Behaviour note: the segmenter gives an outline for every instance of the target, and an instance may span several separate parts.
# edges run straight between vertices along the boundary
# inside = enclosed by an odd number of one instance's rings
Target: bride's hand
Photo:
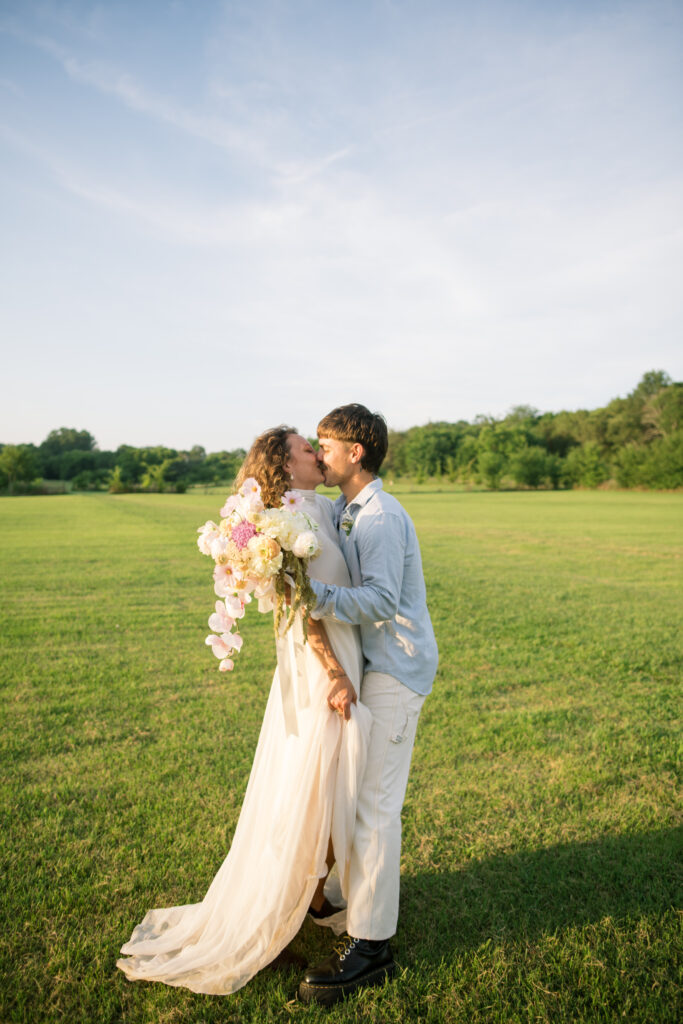
[[[343,715],[346,720],[350,719],[351,714],[350,710],[351,704],[357,702],[357,694],[349,678],[344,674],[334,674],[330,673],[333,684],[327,696],[327,702],[329,707]]]

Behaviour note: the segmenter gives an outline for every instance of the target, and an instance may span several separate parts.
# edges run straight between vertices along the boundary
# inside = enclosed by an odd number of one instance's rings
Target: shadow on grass
[[[663,831],[603,838],[592,842],[557,845],[531,852],[500,855],[474,862],[461,870],[428,872],[402,878],[400,932],[398,938],[404,964],[411,960],[438,962],[455,951],[478,947],[490,938],[497,940],[540,937],[571,926],[582,926],[608,917],[618,919],[661,914],[680,904],[683,893],[683,872],[682,867],[683,827]]]

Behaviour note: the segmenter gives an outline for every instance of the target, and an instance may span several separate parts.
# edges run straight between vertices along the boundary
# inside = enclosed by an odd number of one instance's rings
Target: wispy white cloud
[[[1,28],[46,53],[58,62],[72,81],[89,86],[102,94],[118,99],[129,109],[168,126],[185,135],[203,141],[266,171],[281,184],[300,184],[318,176],[333,164],[345,159],[354,149],[350,145],[303,160],[289,157],[278,151],[268,139],[262,120],[255,119],[256,128],[246,128],[235,122],[213,114],[199,113],[149,89],[128,72],[102,61],[84,60],[75,56],[59,42],[49,37],[27,33],[9,22]],[[246,108],[242,120],[249,120]],[[213,91],[220,95],[220,88]]]

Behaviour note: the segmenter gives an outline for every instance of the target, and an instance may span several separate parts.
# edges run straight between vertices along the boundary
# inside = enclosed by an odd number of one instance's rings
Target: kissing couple
[[[299,987],[300,1000],[330,1005],[359,988],[381,983],[396,970],[389,939],[396,933],[399,903],[401,816],[418,719],[436,673],[438,653],[427,605],[420,551],[413,523],[397,499],[384,492],[379,470],[388,448],[386,421],[358,403],[337,407],[318,424],[319,451],[292,428],[281,426],[266,431],[253,442],[234,485],[255,477],[265,506],[279,506],[286,491],[296,491],[302,509],[317,523],[320,552],[309,564],[310,583],[317,603],[307,609],[307,641],[300,610],[291,629],[276,636],[277,664],[242,809],[230,848],[201,903],[150,910],[125,944],[117,964],[130,980],[155,981],[209,994],[232,994],[268,965],[297,962],[287,947],[307,917],[339,936],[329,956],[305,971]],[[321,484],[341,489],[336,502],[316,492]]]

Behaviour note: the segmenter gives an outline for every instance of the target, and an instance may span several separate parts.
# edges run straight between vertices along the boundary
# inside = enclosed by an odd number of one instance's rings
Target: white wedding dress
[[[352,707],[348,723],[325,704],[330,681],[309,645],[302,644],[301,619],[277,643],[278,662],[242,807],[230,850],[201,903],[149,911],[120,951],[127,957],[116,962],[130,980],[157,981],[203,993],[226,994],[236,991],[278,955],[300,929],[319,879],[326,873],[327,840],[331,837],[343,892],[345,896],[358,789],[364,772],[372,715],[360,702]],[[319,524],[320,554],[310,564],[311,577],[347,587],[351,582],[332,521],[331,502],[312,491],[303,492],[303,509]],[[363,668],[357,627],[326,619],[325,626],[336,656],[358,692]],[[337,915],[335,932],[343,927],[343,915]]]

